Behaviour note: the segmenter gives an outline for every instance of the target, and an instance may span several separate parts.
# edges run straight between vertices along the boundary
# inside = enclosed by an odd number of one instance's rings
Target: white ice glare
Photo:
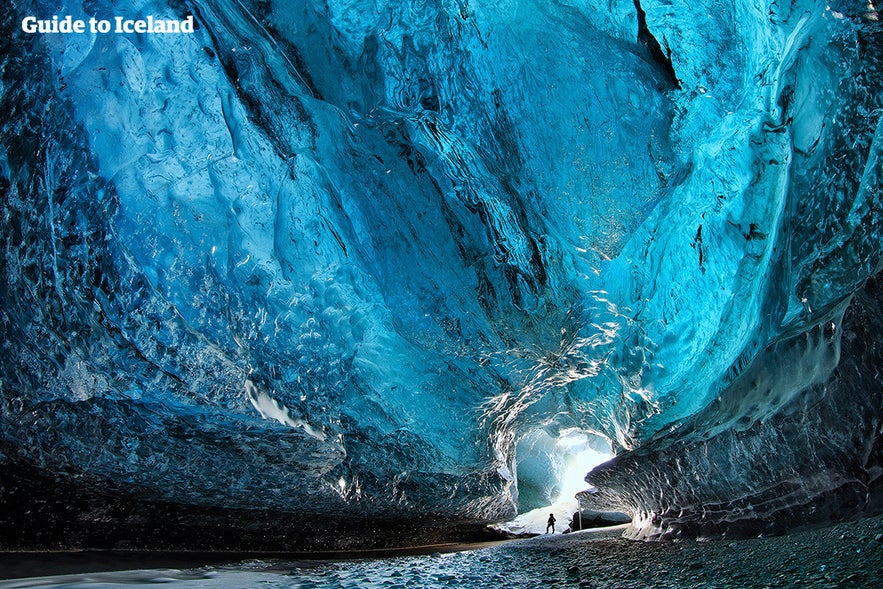
[[[559,533],[568,527],[570,519],[579,508],[575,494],[590,487],[584,480],[585,475],[595,467],[609,460],[613,457],[611,452],[601,452],[590,447],[589,435],[579,430],[571,430],[561,434],[556,444],[556,450],[564,461],[564,466],[560,472],[559,482],[560,492],[557,498],[551,505],[533,510],[519,515],[514,519],[499,526],[500,528],[513,533],[535,533],[540,534],[546,532],[549,514],[554,514],[556,520],[555,532]]]
[[[260,414],[265,419],[274,420],[294,428],[303,428],[306,433],[320,441],[324,441],[326,437],[324,433],[302,420],[291,416],[289,409],[276,400],[270,397],[265,391],[261,390],[252,381],[247,379],[245,382],[245,390],[246,396],[252,405]]]
[[[612,455],[608,453],[602,453],[590,448],[586,448],[566,459],[564,468],[560,479],[561,491],[556,502],[573,500],[575,505],[575,494],[590,487],[584,479],[587,473],[595,467],[611,459]]]

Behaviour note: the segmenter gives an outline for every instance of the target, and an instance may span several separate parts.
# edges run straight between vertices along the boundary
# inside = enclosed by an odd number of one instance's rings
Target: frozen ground
[[[94,588],[155,586],[158,582],[171,584],[175,589],[218,589],[256,587],[271,589],[304,589],[357,588],[374,589],[446,587],[481,588],[589,587],[596,588],[756,588],[773,587],[878,588],[883,582],[883,518],[879,517],[783,536],[736,541],[690,541],[667,543],[632,542],[620,538],[617,530],[537,537],[469,551],[369,560],[291,562],[254,560],[233,565],[182,570],[148,570],[33,578],[0,582],[0,589],[58,587]]]

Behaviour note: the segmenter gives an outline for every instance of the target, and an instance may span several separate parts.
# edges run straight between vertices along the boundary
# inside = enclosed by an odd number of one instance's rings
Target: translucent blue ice
[[[840,362],[840,319],[850,299],[880,267],[881,158],[880,28],[873,4],[806,0],[721,3],[703,0],[541,0],[285,1],[33,1],[4,16],[4,34],[18,49],[3,62],[0,162],[3,188],[1,455],[52,469],[75,469],[139,486],[172,501],[295,509],[418,510],[497,520],[542,503],[556,487],[561,468],[554,441],[577,430],[622,453],[667,435],[688,441],[748,427],[778,414],[809,387],[827,382]],[[105,18],[197,18],[194,34],[25,35],[18,24],[29,13]],[[837,332],[800,346],[783,343],[827,324]],[[519,463],[526,477],[519,504]],[[754,364],[755,380],[740,378]]]

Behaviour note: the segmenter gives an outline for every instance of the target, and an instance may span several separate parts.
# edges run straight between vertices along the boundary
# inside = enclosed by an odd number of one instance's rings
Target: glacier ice
[[[497,521],[542,505],[556,494],[565,456],[559,443],[578,431],[600,451],[612,444],[618,456],[588,477],[599,489],[582,500],[636,515],[636,536],[778,529],[796,512],[830,520],[881,507],[881,386],[878,374],[880,236],[883,36],[875,3],[757,0],[725,6],[705,0],[416,1],[28,0],[3,14],[0,156],[2,186],[0,462],[129,491],[145,501],[338,517],[441,516],[458,521]],[[198,29],[190,35],[27,35],[19,24],[27,14],[177,18],[194,14]]]

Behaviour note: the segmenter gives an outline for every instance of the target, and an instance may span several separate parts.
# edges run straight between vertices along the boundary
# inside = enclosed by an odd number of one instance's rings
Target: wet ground
[[[342,588],[388,589],[451,587],[491,589],[498,588],[579,587],[620,589],[643,588],[763,588],[768,587],[883,588],[883,518],[878,517],[785,536],[734,541],[688,541],[668,543],[633,542],[620,538],[621,530],[544,536],[458,552],[443,552],[378,559],[291,561],[268,559],[252,559],[229,565],[213,565],[193,568],[81,574],[2,581],[0,589],[24,587],[62,587],[93,588],[155,586],[158,581],[179,589],[220,589],[254,587],[270,589],[319,589]]]

